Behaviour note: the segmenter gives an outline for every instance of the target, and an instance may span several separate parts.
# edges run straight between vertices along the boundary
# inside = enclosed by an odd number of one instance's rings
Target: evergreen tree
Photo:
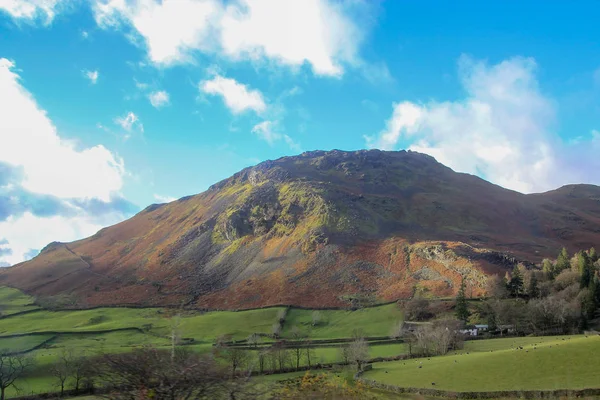
[[[593,277],[593,266],[591,261],[586,252],[580,251],[582,252],[577,253],[577,263],[579,271],[581,275],[580,282],[580,287],[583,288],[589,287]]]
[[[518,265],[514,267],[511,278],[509,284],[509,291],[512,296],[517,297],[523,293],[524,284],[523,281],[523,277],[520,269]]]
[[[597,253],[594,247],[593,247],[589,250],[588,254],[590,259],[592,263],[594,263],[598,261],[600,256]]]
[[[530,298],[535,298],[539,297],[540,293],[538,285],[537,277],[535,273],[536,272],[531,272],[529,284],[528,289],[527,291]]]
[[[594,300],[597,307],[600,308],[600,278],[598,274],[595,274],[590,285],[590,290],[593,294]]]
[[[468,320],[470,314],[468,310],[467,300],[465,294],[465,286],[464,277],[463,277],[459,291],[457,295],[456,300],[455,312],[457,319],[458,319],[466,323]]]
[[[554,271],[555,275],[561,274],[560,273],[564,270],[570,268],[570,260],[569,255],[565,247],[561,251],[557,258]]]
[[[555,268],[552,262],[548,259],[544,259],[542,263],[542,269],[547,278],[550,279],[550,280],[554,278]]]

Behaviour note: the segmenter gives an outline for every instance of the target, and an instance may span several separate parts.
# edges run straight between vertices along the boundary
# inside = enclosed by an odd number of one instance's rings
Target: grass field
[[[33,336],[28,336],[9,338],[0,338],[0,353],[10,353],[26,351],[31,349],[39,345],[49,339],[53,337],[53,335],[37,335]]]
[[[271,334],[273,323],[277,323],[281,307],[235,312],[202,312],[189,310],[113,308],[72,311],[51,311],[37,308],[33,303],[33,299],[13,289],[0,288],[0,308],[4,316],[0,319],[0,350],[7,349],[11,352],[25,352],[43,343],[42,347],[27,354],[36,360],[36,369],[20,381],[21,393],[9,389],[9,396],[56,391],[55,381],[49,375],[50,367],[65,348],[90,357],[101,354],[127,352],[146,345],[167,349],[171,344],[168,336],[173,325],[177,325],[182,337],[194,339],[186,348],[199,352],[212,352],[214,340],[226,334],[234,340],[245,339],[253,333]],[[467,341],[463,350],[446,356],[427,359],[381,363],[376,363],[373,370],[366,373],[366,378],[402,386],[430,388],[435,381],[435,388],[459,391],[515,390],[600,387],[600,337],[567,336],[563,337],[530,337]],[[398,305],[393,304],[353,311],[320,310],[321,320],[316,326],[312,325],[312,310],[289,309],[281,336],[289,340],[294,326],[314,340],[348,338],[359,328],[364,336],[386,337],[393,326],[403,319]],[[402,343],[369,346],[370,358],[394,356],[407,353],[407,346]],[[314,348],[312,363],[333,363],[341,361],[340,348],[332,346]],[[304,374],[264,376],[266,383]],[[411,398],[415,397],[383,394],[379,398]],[[9,338],[4,336],[24,333],[25,336]],[[14,314],[29,310],[34,311],[18,315]],[[521,345],[524,350],[514,350]],[[126,328],[130,330],[113,331]]]
[[[387,336],[390,332],[395,324],[403,320],[402,310],[395,304],[390,304],[377,307],[367,308],[355,311],[331,310],[318,311],[321,315],[321,321],[316,326],[312,326],[312,310],[292,309],[287,314],[285,326],[283,333],[283,337],[289,337],[294,326],[298,328],[301,332],[315,339],[330,339],[344,337],[352,337],[353,331],[359,328],[365,336]]]
[[[38,309],[39,307],[33,304],[34,299],[18,290],[13,288],[1,287],[0,290],[0,316],[4,316],[29,310]]]
[[[446,356],[375,364],[372,371],[365,373],[365,378],[403,387],[432,388],[433,381],[436,389],[460,391],[539,390],[595,388],[600,387],[600,336],[579,336],[556,337],[482,340],[468,343],[464,351]],[[523,346],[522,350],[515,350],[515,346]]]

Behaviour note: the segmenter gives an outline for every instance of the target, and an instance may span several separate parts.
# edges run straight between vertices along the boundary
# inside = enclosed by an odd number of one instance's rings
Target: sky
[[[542,192],[573,183],[600,184],[600,16],[598,1],[561,2],[557,1],[333,0],[0,0],[0,266],[8,266],[32,258],[50,241],[73,241],[93,234],[102,227],[122,221],[151,204],[166,202],[202,191],[243,168],[267,160],[311,150],[409,149],[429,154],[456,171],[475,174],[494,183],[523,193]]]

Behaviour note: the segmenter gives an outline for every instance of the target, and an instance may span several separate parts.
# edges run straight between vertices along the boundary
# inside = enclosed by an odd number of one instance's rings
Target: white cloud
[[[27,253],[33,249],[40,250],[48,244],[54,241],[68,242],[90,236],[94,234],[103,227],[123,221],[124,217],[121,213],[114,213],[97,218],[82,211],[73,216],[63,216],[57,215],[49,217],[37,217],[29,212],[17,217],[12,217],[0,222],[0,231],[7,240],[12,253],[0,258],[0,262],[6,262],[11,265],[24,261]]]
[[[212,95],[218,95],[222,97],[225,104],[233,114],[238,114],[251,109],[257,113],[260,113],[266,110],[266,104],[260,91],[248,89],[246,85],[240,83],[233,79],[216,75],[211,79],[200,82],[199,87],[200,91]]]
[[[350,18],[345,15],[343,7],[336,3],[320,0],[243,0],[228,6],[221,22],[221,43],[224,53],[234,59],[246,58],[257,59],[262,57],[291,66],[299,66],[305,63],[310,64],[315,74],[338,76],[343,74],[343,63],[352,63],[356,60],[357,46],[360,41],[360,34]]]
[[[587,151],[583,146],[571,147],[561,141],[552,130],[555,113],[552,102],[540,92],[535,75],[536,65],[533,59],[516,57],[491,66],[483,62],[476,62],[467,57],[461,57],[459,67],[462,83],[467,93],[466,98],[460,101],[419,104],[405,101],[395,104],[392,116],[386,123],[386,128],[377,135],[366,138],[368,146],[384,149],[394,149],[401,145],[410,149],[432,155],[439,161],[458,171],[479,175],[499,185],[523,192],[548,190],[567,183],[600,181],[589,172],[595,169],[591,165],[597,157],[584,157]]]
[[[177,200],[177,198],[169,196],[163,196],[158,194],[154,194],[153,196],[155,200],[159,201],[161,203],[169,203]]]
[[[278,123],[274,121],[267,120],[262,122],[255,125],[252,129],[252,133],[255,133],[257,136],[271,145],[273,145],[278,141],[282,140],[292,149],[297,151],[301,151],[300,145],[293,140],[290,136],[278,132],[277,127]]]
[[[156,91],[149,94],[148,97],[152,106],[158,109],[159,108],[163,107],[169,104],[170,100],[169,95],[166,91]]]
[[[0,218],[1,239],[7,240],[12,253],[0,256],[0,263],[14,263],[22,261],[31,249],[40,249],[52,240],[74,240],[93,233],[102,226],[118,222],[126,217],[116,207],[105,212],[89,211],[102,208],[119,194],[126,173],[123,160],[101,145],[82,147],[73,142],[62,139],[47,114],[36,102],[32,95],[22,85],[12,62],[6,59],[0,59],[0,164],[19,173],[15,176],[10,177],[9,184],[0,188],[14,198],[1,211],[10,213]],[[43,203],[39,205],[47,210],[34,214],[30,211],[12,214],[12,208],[27,209],[31,204],[21,204],[14,193],[23,193],[33,200],[38,195]]]
[[[233,60],[264,60],[292,67],[308,64],[316,75],[339,76],[343,74],[345,65],[361,64],[357,52],[363,35],[350,15],[353,9],[368,2],[352,1],[341,3],[328,0],[235,0],[226,2],[222,0],[95,0],[94,7],[95,17],[99,26],[106,29],[131,29],[135,36],[130,36],[136,43],[141,38],[147,49],[149,60],[158,65],[168,65],[193,62],[193,52],[216,53]]]
[[[90,80],[91,84],[96,84],[98,80],[99,76],[99,72],[97,70],[93,71],[83,70],[85,71],[82,71],[85,77]]]
[[[0,11],[3,11],[9,14],[12,18],[32,21],[38,18],[42,18],[46,24],[49,24],[53,19],[61,3],[66,3],[66,0],[0,0]]]
[[[81,33],[82,38],[84,39],[88,39],[89,37],[89,32],[85,30],[82,30]]]
[[[60,138],[44,110],[40,109],[32,95],[20,85],[19,77],[13,70],[14,64],[5,58],[0,61],[0,160],[14,166],[23,168],[25,177],[22,186],[32,192],[48,194],[60,197],[92,197],[108,200],[113,192],[119,191],[123,183],[124,167],[123,161],[101,145],[80,149],[73,143]]]
[[[219,15],[220,2],[211,0],[165,0],[161,2],[153,0],[136,0],[132,1],[118,0],[97,0],[94,5],[95,17],[98,25],[104,28],[116,28],[122,25],[131,26],[136,34],[140,36],[147,47],[149,59],[154,63],[161,65],[168,65],[187,62],[191,61],[190,53],[196,50],[206,49],[211,25],[211,19]]]
[[[129,132],[136,126],[143,133],[143,125],[139,119],[137,115],[132,112],[128,112],[122,117],[118,117],[115,119],[115,123],[121,126],[125,130]]]

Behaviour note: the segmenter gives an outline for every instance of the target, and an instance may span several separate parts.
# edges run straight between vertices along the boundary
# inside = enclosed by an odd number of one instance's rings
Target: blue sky
[[[600,6],[597,2],[495,1],[227,0],[0,0],[0,265],[10,265],[31,257],[51,240],[69,241],[92,234],[100,227],[123,220],[147,205],[197,193],[248,165],[313,149],[411,149],[428,153],[455,170],[476,174],[503,186],[523,192],[545,191],[570,183],[599,183],[600,116]]]

